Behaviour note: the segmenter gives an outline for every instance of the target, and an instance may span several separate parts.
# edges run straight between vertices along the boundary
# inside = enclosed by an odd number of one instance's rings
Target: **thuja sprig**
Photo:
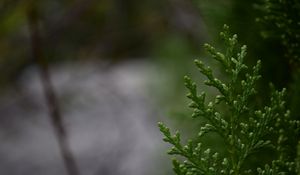
[[[259,72],[261,65],[260,61],[250,69],[243,63],[247,53],[247,47],[238,45],[237,35],[231,35],[229,31],[229,27],[225,25],[224,30],[220,35],[224,41],[226,49],[225,53],[218,52],[213,46],[205,43],[204,47],[211,57],[221,63],[230,78],[229,81],[222,81],[215,77],[211,68],[198,60],[194,60],[198,69],[207,79],[204,83],[217,89],[219,93],[212,101],[207,101],[205,92],[198,93],[197,86],[190,77],[184,76],[185,85],[189,92],[187,96],[191,101],[189,107],[193,109],[192,117],[207,121],[198,131],[198,138],[194,139],[190,139],[185,146],[181,141],[179,132],[172,136],[170,130],[163,124],[159,122],[159,127],[164,136],[164,141],[169,143],[173,146],[168,154],[185,157],[185,161],[181,162],[175,159],[173,160],[174,172],[179,175],[205,175],[216,174],[237,175],[255,172],[254,174],[278,174],[295,172],[295,164],[288,156],[284,154],[284,144],[287,138],[287,130],[285,125],[296,126],[298,122],[289,120],[289,112],[285,108],[285,103],[283,99],[285,94],[285,89],[278,91],[271,87],[271,94],[270,105],[260,109],[254,108],[250,101],[251,96],[256,94],[255,84],[260,78]],[[249,155],[271,144],[278,153],[278,159],[271,162],[272,166],[266,164],[265,169],[257,168],[253,170],[248,170],[243,167]],[[204,149],[201,142],[201,138],[207,133],[216,132],[224,141],[227,153],[221,156],[210,148]],[[272,134],[278,136],[277,142],[273,143],[265,138]],[[221,103],[225,104],[228,112],[220,110],[216,107]]]

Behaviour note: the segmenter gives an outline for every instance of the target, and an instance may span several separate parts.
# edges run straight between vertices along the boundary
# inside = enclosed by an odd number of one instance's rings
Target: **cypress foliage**
[[[212,69],[198,60],[194,61],[200,72],[208,79],[204,83],[217,89],[219,93],[212,101],[207,101],[205,91],[199,94],[196,83],[188,76],[184,77],[185,85],[189,92],[187,96],[191,101],[189,107],[193,109],[192,117],[196,119],[206,121],[206,123],[199,129],[197,138],[190,139],[186,145],[182,143],[179,131],[172,135],[168,127],[161,123],[159,123],[160,130],[164,136],[164,141],[169,143],[173,146],[168,153],[171,155],[182,157],[181,161],[174,159],[173,164],[174,172],[178,175],[201,175],[222,174],[227,175],[256,174],[265,175],[294,174],[299,173],[299,157],[298,155],[298,163],[295,155],[291,155],[288,150],[296,148],[290,148],[289,141],[294,140],[300,127],[299,121],[291,120],[289,110],[286,109],[284,98],[286,90],[277,91],[271,85],[271,95],[269,105],[261,108],[254,105],[251,101],[253,97],[256,93],[255,84],[261,77],[259,73],[261,65],[260,60],[251,68],[244,64],[244,60],[247,54],[247,47],[244,45],[239,47],[237,35],[231,35],[229,31],[229,27],[225,25],[224,30],[220,35],[224,41],[226,49],[224,53],[219,52],[211,45],[205,43],[204,47],[211,57],[220,63],[229,77],[229,80],[223,81],[214,76]],[[207,133],[214,133],[218,134],[223,140],[226,154],[219,153],[209,148],[204,148],[202,142]],[[255,157],[257,161],[260,161],[260,154],[256,153],[263,149],[270,149],[275,152],[274,159],[270,161],[262,167],[246,167],[250,155]]]

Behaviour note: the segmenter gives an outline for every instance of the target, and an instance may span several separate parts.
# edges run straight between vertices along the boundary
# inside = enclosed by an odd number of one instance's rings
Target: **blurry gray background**
[[[154,90],[150,90],[163,81],[163,72],[149,62],[141,61],[133,61],[120,64],[116,66],[107,68],[105,64],[95,63],[69,63],[54,65],[50,70],[66,127],[69,134],[71,146],[83,175],[119,175],[134,175],[161,174],[167,171],[165,165],[169,166],[170,162],[164,162],[166,147],[162,147],[161,136],[156,125],[160,115],[159,109],[155,107]],[[10,89],[0,99],[0,111],[1,115],[0,128],[0,173],[10,175],[30,174],[35,175],[60,175],[65,174],[62,159],[59,153],[58,145],[49,119],[40,81],[36,67],[30,67],[19,80],[17,89]]]
[[[57,136],[51,120],[44,92],[45,88],[42,83],[46,77],[41,78],[41,68],[45,63],[49,68],[43,70],[49,73],[57,100],[56,105],[60,108],[64,126],[71,149],[82,175],[135,175],[172,174],[170,157],[165,154],[169,145],[162,141],[162,137],[157,126],[158,121],[172,122],[170,111],[182,111],[184,94],[182,78],[188,71],[206,35],[205,27],[197,4],[189,0],[103,0],[0,0],[0,165],[0,175],[68,175],[61,154]],[[183,124],[181,118],[177,124]]]

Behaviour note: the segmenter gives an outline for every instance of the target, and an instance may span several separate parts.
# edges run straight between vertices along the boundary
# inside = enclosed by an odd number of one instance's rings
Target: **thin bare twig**
[[[32,52],[33,61],[38,65],[40,77],[42,82],[43,89],[47,104],[49,112],[49,116],[53,126],[58,142],[60,150],[68,175],[80,175],[79,170],[69,144],[68,142],[68,138],[63,122],[57,99],[51,80],[48,66],[47,61],[43,59],[42,49],[41,44],[42,44],[41,39],[39,32],[38,25],[38,15],[37,10],[33,3],[30,3],[33,5],[28,8],[28,19]]]

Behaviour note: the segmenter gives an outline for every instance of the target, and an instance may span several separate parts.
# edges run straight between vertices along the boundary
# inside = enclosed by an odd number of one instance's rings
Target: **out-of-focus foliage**
[[[283,52],[277,60],[283,60],[288,64],[288,68],[285,70],[289,76],[286,79],[286,85],[290,87],[289,99],[290,106],[291,104],[292,116],[293,116],[299,119],[299,113],[300,111],[298,107],[300,103],[299,89],[300,79],[300,71],[299,67],[300,55],[300,2],[296,0],[264,0],[259,7],[262,12],[263,12],[262,16],[258,17],[257,21],[263,24],[264,30],[260,33],[268,40],[274,40],[281,45]]]
[[[285,53],[284,56],[293,64],[299,64],[300,58],[300,2],[297,0],[265,0],[261,8],[263,12],[263,17],[257,19],[257,21],[262,22],[265,26],[265,31],[262,32],[262,35],[267,38],[272,37],[278,38],[281,42],[285,49]]]
[[[201,42],[204,36],[202,20],[196,8],[189,1],[179,0],[147,0],[143,1],[133,0],[106,0],[102,1],[90,0],[78,0],[74,1],[66,0],[32,0],[28,1],[14,0],[3,0],[0,4],[0,68],[2,73],[0,76],[0,82],[1,86],[10,82],[18,77],[24,68],[32,65],[29,36],[27,14],[28,9],[35,3],[38,12],[39,26],[40,33],[42,37],[42,42],[41,46],[43,50],[45,59],[49,62],[56,62],[78,60],[99,59],[114,63],[126,58],[148,58],[154,56],[164,57],[166,52],[162,49],[169,46],[173,47],[172,43],[175,38],[187,41],[187,49],[192,53]],[[174,55],[168,55],[168,59]],[[170,49],[177,49],[176,46]]]

